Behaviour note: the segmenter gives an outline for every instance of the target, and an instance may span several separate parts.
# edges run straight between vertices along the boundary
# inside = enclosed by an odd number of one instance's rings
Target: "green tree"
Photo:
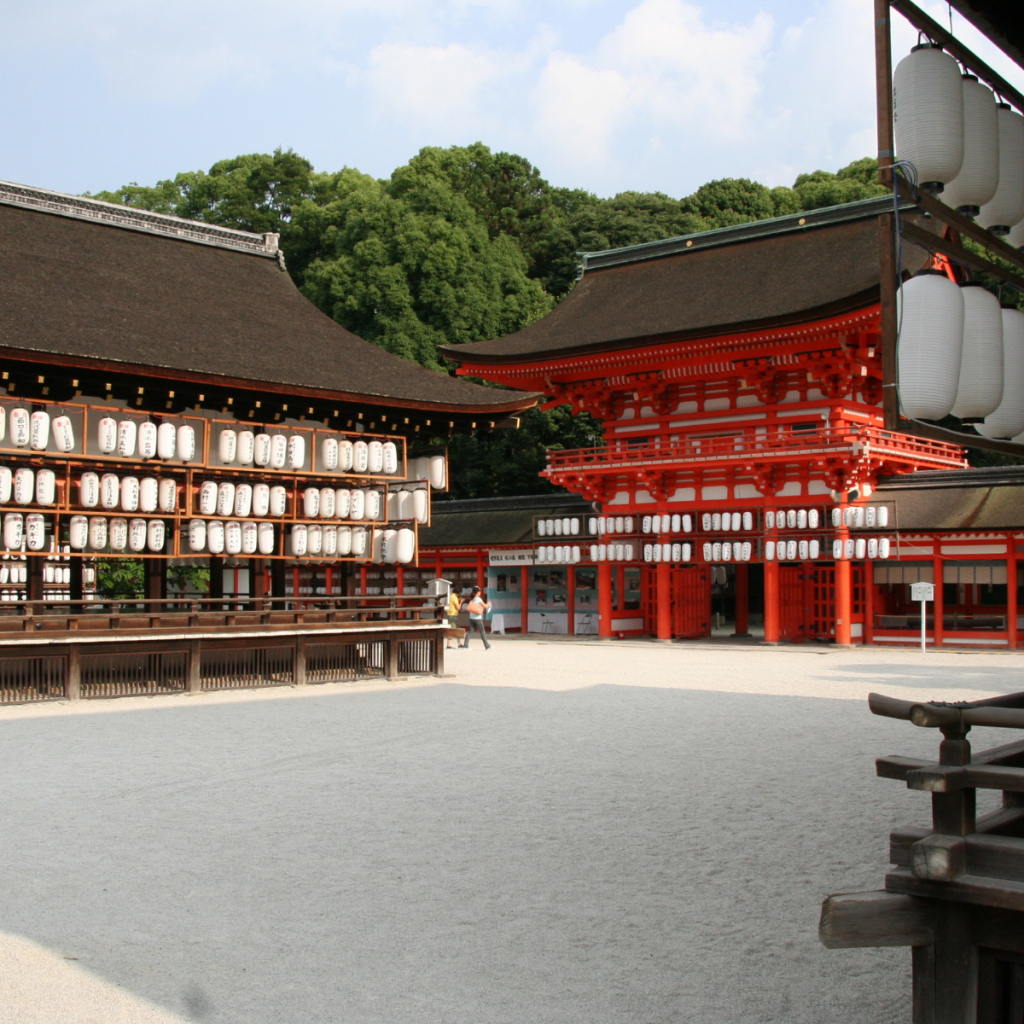
[[[100,559],[97,563],[96,585],[98,594],[104,598],[126,600],[143,598],[145,589],[144,570],[142,562],[136,559],[116,558],[118,559]]]
[[[703,185],[692,194],[681,201],[682,208],[706,221],[710,227],[726,227],[776,216],[775,200],[770,189],[759,183],[743,178],[728,178],[715,180]]]
[[[591,196],[592,202],[578,202],[568,220],[578,248],[582,251],[597,251],[628,246],[701,231],[710,226],[703,218],[684,209],[681,202],[662,193],[622,192],[608,200],[599,200]]]

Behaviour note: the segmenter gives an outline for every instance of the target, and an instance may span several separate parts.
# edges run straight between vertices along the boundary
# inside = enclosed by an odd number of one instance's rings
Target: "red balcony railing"
[[[614,442],[606,447],[548,452],[547,476],[557,476],[560,472],[581,470],[620,473],[628,469],[666,469],[686,465],[813,461],[824,458],[845,458],[854,463],[864,459],[872,459],[891,464],[923,469],[959,469],[967,465],[961,449],[955,445],[927,440],[874,427],[823,428],[813,429],[782,428],[763,433],[746,433],[729,436],[689,437],[678,441],[633,445]]]

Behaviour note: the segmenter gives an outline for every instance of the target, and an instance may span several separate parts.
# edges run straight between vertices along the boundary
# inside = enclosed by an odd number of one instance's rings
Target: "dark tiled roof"
[[[438,502],[433,506],[431,527],[419,530],[420,547],[524,544],[533,542],[533,520],[535,516],[580,516],[592,511],[592,506],[576,495],[568,494],[551,494]]]
[[[92,360],[113,364],[249,381],[282,391],[296,386],[340,398],[374,398],[388,404],[456,412],[493,414],[534,405],[531,395],[480,386],[420,367],[359,338],[320,312],[299,293],[277,258],[277,237],[233,231],[90,200],[0,183],[0,344],[5,348],[65,359],[76,366]]]
[[[502,338],[443,349],[449,359],[476,364],[521,362],[622,348],[658,341],[673,341],[799,324],[860,309],[879,301],[878,215],[892,209],[892,200],[880,198],[585,256],[585,273],[575,288],[550,314],[525,329]],[[928,258],[923,250],[906,245],[903,265],[912,272]]]
[[[896,501],[898,524],[900,531],[927,530],[984,530],[1024,528],[1024,466],[978,468],[958,471],[919,472],[880,480],[876,498]]]

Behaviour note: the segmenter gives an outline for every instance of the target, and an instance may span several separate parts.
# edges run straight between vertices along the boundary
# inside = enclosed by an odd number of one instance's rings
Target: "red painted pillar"
[[[520,630],[522,635],[526,635],[529,631],[529,624],[528,620],[529,606],[530,566],[524,564],[520,569],[521,625]]]
[[[576,634],[575,618],[575,594],[576,570],[574,564],[568,564],[567,569],[567,632],[570,637]]]
[[[599,635],[603,637],[609,637],[613,636],[612,625],[613,612],[612,599],[612,565],[605,562],[598,565],[598,596],[599,618]]]
[[[781,626],[780,609],[780,589],[779,564],[775,559],[764,562],[764,642],[770,644],[780,644],[780,630]]]
[[[483,549],[478,549],[477,554],[477,584],[482,590],[486,590],[486,583],[487,565],[485,561]]]
[[[735,613],[736,619],[734,636],[741,637],[749,637],[749,565],[743,561],[735,565],[735,581],[736,585],[735,606]]]
[[[873,620],[874,612],[873,608],[875,591],[874,578],[874,563],[870,561],[864,561],[864,644],[873,644],[874,621]]]
[[[672,620],[671,565],[665,562],[657,563],[656,570],[657,616],[657,637],[659,641],[672,641]]]
[[[1007,535],[1007,613],[1008,645],[1011,650],[1016,649],[1018,641],[1017,617],[1018,613],[1017,590],[1017,565],[1016,542],[1012,532]]]
[[[836,560],[835,567],[835,594],[834,592],[836,621],[835,630],[835,642],[838,647],[850,647],[852,642],[851,631],[852,601],[852,564],[850,559],[841,558]],[[846,531],[841,531],[844,536]]]
[[[943,562],[941,556],[940,537],[933,538],[935,555],[933,559],[933,578],[935,599],[933,603],[933,621],[934,647],[938,648],[943,645],[944,623],[943,579]]]

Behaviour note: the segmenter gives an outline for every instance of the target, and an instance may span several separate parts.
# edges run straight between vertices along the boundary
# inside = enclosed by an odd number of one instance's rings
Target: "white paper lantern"
[[[222,464],[229,464],[234,462],[237,454],[238,440],[236,432],[231,429],[222,429],[218,439],[218,455],[219,459]]]
[[[713,553],[713,546],[711,542],[704,542],[702,546],[702,552],[704,561],[709,563],[712,559]]]
[[[775,528],[775,514],[773,510],[766,510],[764,513],[764,521],[765,529],[771,530]]]
[[[980,284],[970,283],[961,286],[964,306],[964,321],[961,363],[956,401],[951,411],[953,415],[970,422],[982,419],[995,411],[1001,402],[1003,386],[1003,358],[1002,317],[998,299]]]
[[[383,462],[382,469],[385,474],[394,474],[398,471],[399,467],[398,449],[395,443],[391,441],[386,441],[383,445]]]
[[[563,528],[562,520],[547,521],[552,524],[553,530],[548,530],[548,535],[553,535],[562,536]]]
[[[833,552],[833,559],[838,560],[843,559],[844,546],[843,541],[839,539],[835,539],[832,544]]]
[[[207,547],[210,553],[216,555],[222,554],[225,549],[225,532],[224,523],[218,520],[212,520],[207,523],[206,534]]]
[[[231,515],[234,511],[236,492],[235,484],[231,482],[222,482],[218,485],[216,510],[218,515],[225,516]]]
[[[275,434],[270,436],[270,448],[269,467],[272,469],[283,469],[286,465],[288,454],[288,438],[282,434]]]
[[[426,488],[417,488],[412,492],[413,502],[413,516],[420,524],[426,524],[429,519],[429,490]]]
[[[52,429],[54,444],[58,451],[66,453],[72,451],[74,447],[74,432],[72,423],[68,415],[60,415],[53,420]]]
[[[371,440],[367,446],[367,469],[370,474],[380,474],[383,470],[383,444],[377,440]]]
[[[140,483],[137,477],[131,476],[125,476],[120,483],[120,505],[123,510],[129,512],[133,512],[138,510],[140,497]]]
[[[562,535],[567,536],[571,535],[571,521],[568,517],[561,519],[561,529]]]
[[[20,550],[24,537],[24,516],[19,513],[6,513],[3,520],[4,544],[8,550]]]
[[[547,529],[545,520],[538,520],[536,523],[536,532],[539,537],[543,537],[547,535]]]
[[[797,556],[799,560],[804,561],[808,560],[809,556],[809,542],[802,538],[797,545]]]
[[[13,474],[13,493],[15,502],[22,505],[28,505],[33,503],[35,499],[35,475],[33,470],[28,468],[20,468]]]
[[[770,540],[765,543],[765,561],[771,561],[775,560],[776,548],[776,542]]]
[[[879,546],[877,538],[870,538],[867,540],[866,553],[867,558],[872,560],[877,559]]]
[[[108,544],[108,522],[106,518],[102,517],[91,517],[89,521],[89,547],[94,550],[102,550],[106,548]]]
[[[964,112],[964,158],[959,174],[946,184],[940,200],[964,215],[972,218],[977,216],[982,206],[990,202],[995,195],[999,177],[999,145],[997,108],[993,92],[972,75],[966,74],[961,77]]]
[[[328,435],[321,440],[321,449],[320,468],[329,471],[337,470],[339,452],[337,439]]]
[[[852,510],[852,520],[851,525],[856,528],[863,528],[865,524],[865,511],[863,506],[855,506]]]
[[[264,433],[254,435],[254,451],[253,460],[255,465],[263,467],[269,466],[272,446],[271,435]]]
[[[342,438],[337,441],[338,451],[337,468],[343,472],[348,472],[353,469],[354,447],[352,442],[347,439]]]
[[[999,167],[997,188],[993,199],[981,208],[976,222],[997,234],[1006,234],[1024,218],[1024,117],[1005,104],[999,104],[997,111],[997,120],[999,139]]]
[[[260,554],[265,555],[274,554],[276,549],[274,524],[266,522],[262,522],[258,524],[258,549]]]
[[[843,557],[846,559],[851,559],[854,557],[855,549],[855,541],[851,538],[847,538],[844,543],[844,548]]]
[[[352,528],[348,526],[339,526],[337,530],[337,552],[338,556],[349,556],[352,552]]]
[[[741,549],[741,559],[744,561],[750,561],[752,555],[753,547],[751,541],[743,541]],[[683,547],[689,548],[688,544]],[[688,555],[685,560],[689,560]]]
[[[310,524],[307,528],[307,551],[309,555],[318,555],[322,553],[323,539],[323,529],[321,525],[317,524]]]
[[[711,514],[711,531],[719,531],[722,527],[722,518],[721,513],[716,512]]]
[[[114,518],[109,521],[108,542],[109,546],[112,550],[119,551],[123,551],[127,547],[128,541],[128,521],[122,518]]]
[[[867,545],[866,539],[862,537],[858,537],[855,541],[855,558],[859,560],[864,559],[866,555]]]
[[[11,501],[13,487],[13,473],[7,466],[0,466],[0,504],[5,504]],[[97,496],[98,494],[98,477],[97,479]]]
[[[879,528],[887,528],[889,521],[889,510],[887,506],[879,506],[877,509],[877,524]]]
[[[147,420],[138,425],[138,451],[141,458],[150,460],[156,456],[158,447],[158,435],[157,426],[152,422]]]
[[[117,432],[117,455],[122,458],[131,458],[135,452],[137,437],[137,424],[132,420],[123,420],[118,423]]]
[[[714,562],[718,562],[722,560],[722,544],[719,542],[712,542],[712,559]]]
[[[117,446],[117,423],[112,417],[102,417],[97,424],[97,444],[99,451],[103,454],[112,454]],[[14,412],[12,412],[12,429],[14,425]]]
[[[570,534],[574,536],[578,535],[580,531],[580,519],[575,517],[570,520]]]
[[[4,440],[6,436],[6,429],[7,423],[6,408],[0,404],[0,441]]]
[[[797,527],[797,515],[796,510],[792,509],[786,510],[786,528],[793,529]]]
[[[351,498],[352,492],[345,488],[335,489],[335,516],[342,519],[353,518],[357,518],[351,515]]]
[[[820,542],[816,539],[812,539],[809,543],[809,557],[811,561],[818,559],[820,552]]]
[[[147,525],[147,546],[150,551],[156,553],[162,552],[164,548],[166,539],[166,526],[163,520],[159,519],[150,519]]]
[[[998,408],[986,417],[983,423],[974,425],[978,433],[988,438],[1014,438],[1024,430],[1024,313],[1015,308],[1002,308],[1003,364],[1004,370],[1002,399]]]
[[[280,517],[285,515],[287,511],[287,491],[284,486],[276,485],[270,488],[269,503],[269,515],[276,517]]]
[[[796,515],[796,526],[800,529],[806,529],[808,525],[808,513],[806,509],[798,509]]]
[[[299,434],[296,434],[289,437],[287,443],[287,463],[289,468],[293,470],[301,470],[305,463],[305,450],[306,446],[305,437]]]
[[[234,515],[243,518],[247,517],[251,514],[253,494],[253,490],[252,486],[246,483],[241,483],[235,486]]]
[[[319,513],[319,517],[329,519],[335,517],[335,489],[328,487],[320,488]]]
[[[363,474],[367,473],[368,463],[368,446],[366,442],[362,440],[357,440],[353,446],[353,468],[356,473]]]
[[[738,512],[733,512],[731,515],[731,528],[732,532],[737,532],[741,529],[742,523],[742,514]]]
[[[157,457],[163,460],[170,460],[174,458],[176,453],[177,435],[176,429],[174,424],[169,422],[162,422],[157,429]]]
[[[258,517],[266,516],[269,512],[270,502],[270,486],[264,483],[258,483],[252,486],[251,509],[251,514]],[[239,498],[236,491],[236,503]]]
[[[897,323],[901,324],[897,351],[899,396],[904,413],[911,418],[937,420],[949,414],[957,400],[964,334],[964,297],[960,288],[940,271],[924,270],[906,282],[898,293]]]
[[[160,478],[158,485],[158,496],[159,510],[162,512],[172,512],[176,510],[177,506],[177,482],[170,478]]]
[[[147,532],[147,524],[145,519],[132,519],[129,524],[128,541],[128,546],[131,551],[138,553],[146,550]]]
[[[931,190],[954,179],[960,172],[964,155],[964,120],[963,89],[959,67],[955,59],[930,43],[917,46],[898,63],[894,74],[893,97],[894,132],[897,158],[914,164],[920,185]]]
[[[433,489],[438,490],[445,490],[447,487],[447,476],[445,455],[433,455],[429,457],[430,484]]]
[[[615,554],[615,560],[622,561],[625,559],[625,545],[620,543],[614,544]]]
[[[412,562],[415,556],[415,533],[412,529],[406,528],[402,528],[397,531],[397,535],[395,543],[396,559],[397,563],[406,564]],[[578,553],[578,548],[573,550]],[[578,557],[574,559],[578,561]]]
[[[738,541],[737,541],[732,543],[732,557],[734,561],[742,561],[743,543]]]
[[[682,529],[684,533],[690,533],[693,529],[693,517],[688,514],[682,514]]]
[[[614,521],[615,525],[615,532],[619,534],[624,533],[625,526],[624,517],[620,516],[616,516]],[[663,529],[668,530],[666,523],[669,517],[665,516],[663,519]]]
[[[139,482],[139,490],[138,507],[140,511],[148,513],[156,511],[159,499],[159,487],[157,479],[153,477],[144,477]]]
[[[324,556],[333,557],[337,555],[337,539],[338,527],[331,525],[324,525],[322,528],[322,552]]]
[[[360,489],[353,489],[350,493],[349,519],[360,520],[364,518],[366,510],[365,505],[365,492]]]
[[[887,559],[890,554],[890,542],[888,538],[879,538],[879,559]]]
[[[374,489],[368,489],[364,491],[364,517],[371,520],[377,520],[382,518],[381,497],[380,492]]]
[[[314,486],[303,490],[303,507],[305,518],[314,518],[319,515],[320,505],[320,490]]]
[[[844,517],[844,513],[842,507],[832,507],[831,514],[832,527],[839,527],[843,525]]]
[[[790,561],[795,561],[798,553],[798,543],[794,540],[789,540],[786,545],[786,559]]]
[[[200,514],[205,515],[211,515],[215,513],[217,508],[218,486],[216,482],[212,481],[203,481],[200,488],[198,505]]]
[[[809,509],[807,517],[807,524],[809,529],[817,529],[819,525],[819,513],[817,509]]]
[[[46,544],[45,528],[46,524],[44,516],[37,513],[33,513],[26,516],[25,525],[25,541],[27,549],[31,551],[42,551]]]
[[[36,475],[36,503],[45,506],[53,505],[56,497],[56,480],[55,473],[49,469],[40,469]]]
[[[645,562],[651,562],[653,559],[653,544],[648,543],[643,546],[643,558]],[[596,548],[592,546],[591,551],[591,558],[596,561],[597,559],[595,554]]]
[[[196,453],[196,438],[194,429],[191,425],[183,424],[177,427],[176,440],[176,453],[178,460],[185,462],[189,462],[195,459]]]
[[[659,564],[662,560],[663,552],[663,545],[659,543],[653,545],[652,553],[654,562]]]
[[[641,526],[642,533],[647,534],[651,533],[651,527],[652,517],[649,515],[642,517]],[[591,529],[590,533],[594,533],[594,529]],[[593,523],[597,521],[593,520],[589,521]]]
[[[749,531],[753,529],[753,517],[752,512],[748,511],[742,512],[742,529],[745,531]]]

